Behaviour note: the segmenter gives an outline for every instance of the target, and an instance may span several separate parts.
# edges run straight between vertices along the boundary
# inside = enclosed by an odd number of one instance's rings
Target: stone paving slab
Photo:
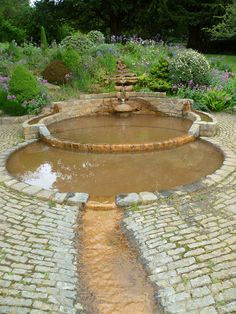
[[[149,275],[149,279],[157,290],[157,298],[166,313],[207,313],[236,313],[236,191],[236,162],[231,166],[231,173],[224,179],[217,180],[210,186],[197,191],[177,195],[167,193],[165,197],[151,204],[132,207],[127,211],[123,224],[130,238],[136,245]],[[224,145],[236,153],[236,115],[218,114],[219,128],[215,138],[216,142]]]

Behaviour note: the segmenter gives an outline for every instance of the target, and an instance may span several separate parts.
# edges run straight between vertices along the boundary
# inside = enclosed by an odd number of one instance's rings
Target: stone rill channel
[[[120,221],[123,215],[122,210],[117,208],[110,210],[94,210],[86,208],[83,214],[78,233],[78,242],[79,262],[78,266],[80,281],[79,294],[82,298],[87,313],[96,314],[94,313],[111,314],[152,314],[161,312],[155,305],[153,288],[146,279],[146,275],[142,266],[137,260],[137,255],[134,249],[130,248],[123,234],[120,229]]]

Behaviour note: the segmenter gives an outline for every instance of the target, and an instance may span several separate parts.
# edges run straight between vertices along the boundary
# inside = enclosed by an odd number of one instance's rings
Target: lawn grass
[[[236,55],[230,55],[214,54],[208,54],[204,55],[209,59],[212,58],[219,58],[223,63],[227,64],[231,68],[233,72],[236,72]]]

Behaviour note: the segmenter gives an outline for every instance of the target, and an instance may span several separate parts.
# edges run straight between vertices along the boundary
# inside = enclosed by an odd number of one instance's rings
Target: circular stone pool
[[[197,141],[169,150],[158,151],[145,153],[105,154],[74,152],[51,147],[42,142],[38,142],[31,144],[12,154],[7,163],[7,167],[9,172],[20,180],[30,184],[42,187],[47,189],[52,188],[56,188],[63,192],[87,192],[91,195],[96,196],[112,196],[121,193],[164,190],[194,182],[207,175],[215,172],[221,165],[223,161],[222,153],[212,145],[210,145],[203,141],[197,139]]]
[[[91,116],[79,117],[54,123],[49,126],[49,130],[54,137],[64,141],[69,141],[78,143],[111,144],[129,144],[136,143],[140,144],[152,142],[162,142],[187,133],[192,123],[192,121],[186,119],[154,114],[133,114],[128,117],[125,117],[115,114],[111,115]]]

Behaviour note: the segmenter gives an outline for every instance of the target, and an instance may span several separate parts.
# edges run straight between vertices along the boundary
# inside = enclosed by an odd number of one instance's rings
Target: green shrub
[[[47,97],[43,95],[40,95],[31,100],[27,101],[25,101],[22,105],[25,109],[28,114],[36,115],[40,113],[41,109],[47,104]]]
[[[232,97],[230,107],[236,107],[236,75],[234,75],[229,81],[224,84],[223,89],[226,93],[231,95]]]
[[[71,48],[67,48],[62,55],[62,60],[66,67],[72,71],[75,72],[78,70],[78,65],[79,67],[80,61],[81,59],[79,54],[75,49]]]
[[[8,97],[8,93],[4,90],[0,88],[0,109],[5,113],[12,116],[19,116],[24,115],[27,113],[27,109],[23,106],[21,104],[15,97],[15,96]]]
[[[170,74],[171,79],[174,84],[181,83],[187,84],[191,80],[196,83],[201,84],[208,84],[210,79],[210,65],[206,58],[201,54],[191,49],[183,49],[178,51],[176,55],[170,60],[169,68]]]
[[[71,73],[70,72],[64,64],[59,60],[55,60],[48,65],[42,73],[43,78],[47,80],[49,83],[61,85],[67,83],[71,77]]]
[[[74,34],[66,37],[62,40],[61,45],[64,48],[72,48],[76,49],[79,53],[83,53],[88,50],[94,46],[94,44],[86,35],[79,32],[77,32]]]
[[[158,62],[152,65],[149,75],[145,73],[140,76],[139,77],[139,81],[138,83],[140,87],[148,87],[150,90],[162,92],[166,92],[171,90],[171,84],[169,81],[169,69],[168,71],[169,62],[163,57],[161,57]]]
[[[205,103],[204,98],[204,90],[200,89],[191,89],[193,88],[183,86],[183,87],[178,88],[177,95],[180,98],[185,98],[194,100],[193,105],[193,109],[198,110],[205,111],[209,111],[209,109]]]
[[[87,35],[89,40],[95,44],[96,45],[103,44],[105,42],[105,38],[102,32],[94,30],[90,31]]]
[[[150,71],[151,75],[157,79],[167,80],[168,82],[169,78],[169,71],[168,66],[169,68],[169,64],[168,60],[163,57],[161,57],[157,63],[152,66]]]
[[[150,82],[148,86],[152,91],[163,92],[167,92],[171,90],[171,84],[165,80],[159,79],[158,80],[154,80]]]
[[[203,100],[205,105],[212,111],[221,111],[230,107],[231,107],[232,95],[228,94],[226,91],[217,89],[218,88],[214,88],[212,89],[208,89],[205,94]]]
[[[41,46],[41,48],[44,52],[48,47],[47,39],[45,29],[42,25],[41,29],[40,40]]]
[[[24,102],[26,100],[30,100],[40,95],[40,86],[37,80],[33,74],[27,69],[22,65],[17,65],[14,70],[10,79],[9,84],[9,90],[11,94],[16,96],[16,100],[20,103]]]

